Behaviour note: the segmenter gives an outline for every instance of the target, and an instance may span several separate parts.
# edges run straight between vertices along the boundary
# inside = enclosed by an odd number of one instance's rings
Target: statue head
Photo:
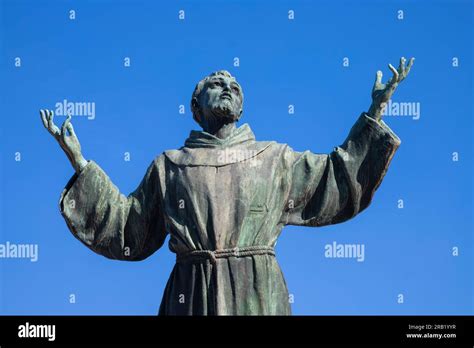
[[[229,72],[224,70],[220,70],[212,73],[200,81],[196,86],[192,96],[191,104],[191,108],[194,120],[206,131],[220,128],[222,125],[236,122],[240,119],[242,112],[244,95],[241,88],[234,77]]]

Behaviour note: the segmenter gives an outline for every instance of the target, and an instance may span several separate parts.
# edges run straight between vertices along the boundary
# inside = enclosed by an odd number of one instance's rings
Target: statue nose
[[[224,85],[222,92],[223,95],[229,95],[227,96],[232,97],[231,89],[229,85]]]

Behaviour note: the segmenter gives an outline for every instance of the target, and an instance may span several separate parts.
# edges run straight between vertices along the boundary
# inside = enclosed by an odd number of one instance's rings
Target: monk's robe
[[[294,225],[316,227],[340,223],[352,218],[367,207],[385,175],[400,140],[383,121],[376,121],[363,113],[352,128],[345,142],[329,154],[315,154],[309,151],[301,152],[294,151],[286,144],[257,141],[249,126],[245,123],[224,140],[202,131],[192,131],[183,148],[163,152],[152,162],[137,189],[128,196],[124,196],[95,161],[90,161],[79,174],[73,176],[62,193],[60,200],[60,210],[70,230],[82,243],[95,252],[111,259],[134,261],[145,259],[161,247],[169,233],[169,249],[176,254],[176,262],[165,289],[159,313],[165,315],[291,315],[287,287],[273,249],[284,225]]]

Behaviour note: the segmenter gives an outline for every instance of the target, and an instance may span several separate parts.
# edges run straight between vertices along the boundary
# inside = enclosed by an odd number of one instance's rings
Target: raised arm
[[[66,154],[76,172],[66,186],[61,195],[59,204],[61,212],[71,233],[85,245],[95,252],[108,258],[120,260],[133,261],[145,259],[162,246],[166,237],[166,233],[160,189],[159,170],[159,158],[155,159],[148,168],[145,175],[136,190],[127,196],[121,193],[102,169],[93,161],[86,161],[82,155],[80,144],[68,117],[60,129],[54,125],[52,111],[41,110],[40,114],[45,128],[52,134]]]
[[[409,65],[405,68],[405,59],[401,58],[398,70],[389,65],[393,73],[392,79],[386,84],[381,83],[382,73],[378,71],[372,94],[373,101],[368,113],[362,113],[342,145],[335,147],[334,151],[329,154],[315,154],[309,151],[301,152],[296,152],[288,148],[284,155],[284,162],[288,169],[288,190],[287,201],[281,216],[281,223],[288,225],[321,226],[339,223],[352,218],[369,206],[375,192],[380,185],[387,171],[393,156],[401,143],[399,138],[393,132],[381,119],[383,108],[392,95],[399,82],[406,77],[413,62],[411,58]]]

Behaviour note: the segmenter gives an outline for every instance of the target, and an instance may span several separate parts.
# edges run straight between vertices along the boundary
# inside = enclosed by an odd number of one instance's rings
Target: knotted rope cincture
[[[250,246],[246,247],[238,247],[226,249],[214,250],[195,250],[185,253],[181,254],[177,254],[176,258],[176,262],[194,261],[198,261],[209,260],[213,263],[217,263],[217,259],[223,258],[236,257],[243,257],[257,255],[266,255],[264,254],[275,256],[275,252],[273,247],[267,246]]]

